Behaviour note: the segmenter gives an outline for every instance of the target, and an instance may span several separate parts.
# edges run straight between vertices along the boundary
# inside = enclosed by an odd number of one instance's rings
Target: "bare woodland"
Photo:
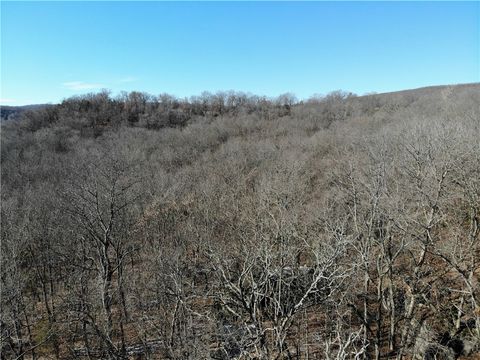
[[[106,91],[64,100],[61,104],[27,110],[1,125],[1,264],[0,358],[6,359],[479,359],[480,341],[480,84],[470,84],[361,96],[339,91],[300,102],[290,93],[274,99],[233,92],[201,95],[187,99],[133,92],[114,97]]]

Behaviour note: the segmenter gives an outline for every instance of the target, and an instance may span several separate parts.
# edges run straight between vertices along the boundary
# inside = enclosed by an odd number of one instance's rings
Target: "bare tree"
[[[116,358],[125,356],[125,339],[123,327],[128,318],[128,308],[126,303],[125,284],[125,273],[127,256],[136,250],[129,240],[134,223],[129,215],[128,211],[134,204],[138,196],[135,188],[138,184],[138,180],[131,177],[130,169],[120,161],[115,159],[110,159],[107,163],[92,163],[83,168],[78,178],[74,179],[71,189],[66,192],[65,197],[68,211],[83,231],[81,241],[90,246],[85,255],[86,259],[91,259],[93,268],[98,277],[98,284],[104,320],[101,324],[94,313],[87,313],[90,320],[88,325],[92,326],[106,348],[109,357]],[[115,319],[113,307],[116,303],[120,306],[118,319]],[[114,336],[114,330],[120,331],[120,346]]]

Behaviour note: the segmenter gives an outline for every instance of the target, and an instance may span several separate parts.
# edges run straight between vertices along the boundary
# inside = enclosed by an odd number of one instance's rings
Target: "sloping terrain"
[[[60,104],[23,112],[19,121],[2,123],[1,131],[1,268],[1,358],[216,359],[244,358],[360,359],[431,359],[478,358],[480,343],[480,84],[465,84],[363,96],[339,92],[301,102],[288,93],[274,100],[240,93],[205,94],[186,100],[133,92],[114,99],[106,92],[67,99]]]

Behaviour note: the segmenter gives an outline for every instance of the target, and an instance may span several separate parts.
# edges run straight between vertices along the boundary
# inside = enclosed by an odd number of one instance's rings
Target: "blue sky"
[[[181,97],[199,94],[203,91],[236,90],[271,96],[290,91],[301,98],[338,89],[348,90],[360,94],[373,91],[384,92],[432,85],[474,82],[480,81],[480,7],[479,2],[253,2],[212,2],[206,3],[170,2],[9,2],[1,1],[1,104],[16,105],[35,103],[57,102],[66,97],[107,88],[115,94],[122,90],[138,90],[156,94],[167,92]]]

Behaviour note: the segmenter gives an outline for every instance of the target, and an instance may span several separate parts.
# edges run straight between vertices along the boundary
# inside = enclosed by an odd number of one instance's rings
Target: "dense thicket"
[[[336,92],[299,102],[290,93],[273,99],[237,93],[206,94],[186,100],[134,92],[113,98],[106,92],[67,99],[60,104],[23,112],[20,120],[1,124],[1,357],[7,359],[77,358],[216,359],[244,358],[367,359],[450,359],[475,355],[480,349],[480,85],[472,84],[357,97],[350,93]]]

